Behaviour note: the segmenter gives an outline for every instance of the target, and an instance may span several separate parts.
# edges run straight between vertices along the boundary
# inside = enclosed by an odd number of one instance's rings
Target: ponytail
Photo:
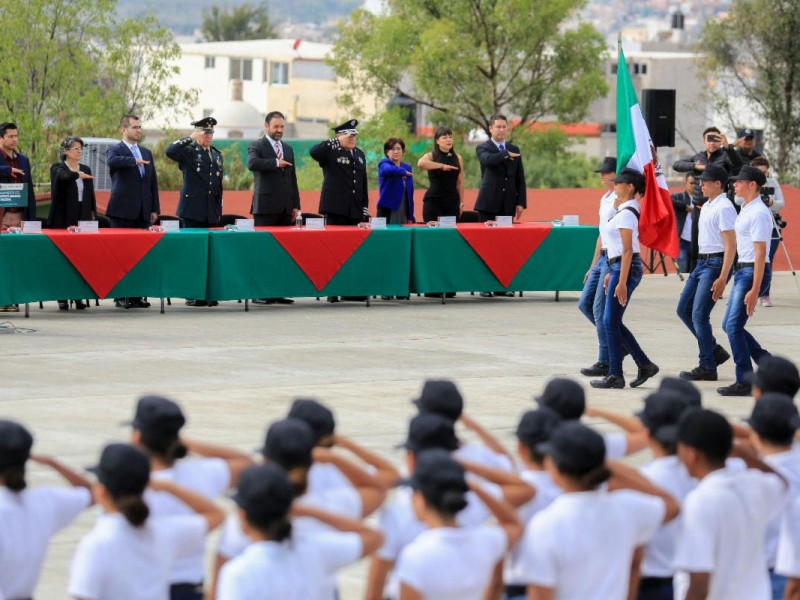
[[[113,500],[115,505],[118,510],[132,526],[138,528],[144,525],[149,516],[149,508],[141,495],[125,495]]]
[[[579,476],[578,479],[579,483],[586,489],[595,489],[611,477],[611,471],[603,464]]]
[[[277,542],[281,542],[291,537],[292,529],[291,520],[286,516],[276,521],[275,521],[268,526],[265,532],[269,537],[270,540]]]
[[[27,486],[25,475],[25,465],[18,465],[16,466],[7,467],[0,475],[5,486],[7,488],[12,492],[17,493],[23,491]]]
[[[466,496],[466,492],[460,489],[448,489],[436,494],[422,492],[424,498],[430,507],[440,514],[443,518],[453,518],[462,510],[467,506],[468,502]]]
[[[141,432],[141,445],[149,452],[159,457],[168,465],[172,465],[176,461],[188,455],[188,448],[182,443],[179,437],[175,436],[161,436],[149,433]]]

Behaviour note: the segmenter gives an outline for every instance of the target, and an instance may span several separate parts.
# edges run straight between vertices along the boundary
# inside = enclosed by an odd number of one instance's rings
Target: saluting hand
[[[460,169],[457,167],[452,165],[441,163],[441,170],[445,172],[452,171],[457,171]]]
[[[294,165],[282,158],[278,160],[279,168],[281,168],[290,167]]]
[[[507,151],[508,157],[509,160],[513,160],[520,157],[521,155],[520,153],[510,152],[512,151]]]
[[[94,179],[95,177],[86,173],[82,171],[78,171],[78,178],[81,179]]]
[[[25,174],[25,172],[23,170],[16,168],[11,167],[11,172],[13,175],[24,176]]]
[[[136,159],[136,165],[146,165],[150,164],[150,161],[149,161],[142,159]]]

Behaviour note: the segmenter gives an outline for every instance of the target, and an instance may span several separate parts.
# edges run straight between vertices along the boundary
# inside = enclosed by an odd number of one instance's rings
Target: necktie
[[[134,156],[137,160],[142,160],[142,156],[138,147],[138,145],[132,145],[132,152]],[[143,164],[138,164],[138,169],[142,178],[144,177],[145,170]]]
[[[277,158],[279,161],[283,159],[283,155],[281,149],[280,143],[276,141],[275,144],[275,150]]]
[[[498,147],[500,152],[504,152],[505,150],[505,145],[501,143]]]

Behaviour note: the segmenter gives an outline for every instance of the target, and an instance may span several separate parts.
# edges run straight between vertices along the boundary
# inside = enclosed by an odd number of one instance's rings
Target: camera
[[[716,135],[708,135],[707,137],[707,141],[714,142],[718,142],[720,141],[720,137]]]
[[[775,188],[770,186],[763,186],[761,189],[761,195],[764,196],[773,196],[775,193]]]

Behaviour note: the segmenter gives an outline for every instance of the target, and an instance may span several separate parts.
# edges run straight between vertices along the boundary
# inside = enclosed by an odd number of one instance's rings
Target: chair
[[[181,219],[179,217],[171,215],[159,215],[157,220],[155,224],[157,225],[161,225],[163,221],[176,221],[181,222]],[[180,228],[183,225],[179,225]]]
[[[96,218],[96,219],[98,223],[98,228],[110,228],[110,222],[109,218],[103,215],[98,214]]]
[[[241,215],[233,214],[222,214],[219,221],[218,226],[220,227],[224,227],[228,225],[234,225],[237,218],[238,219],[246,219],[247,217]]]
[[[479,212],[472,210],[468,210],[466,211],[462,211],[461,215],[457,218],[457,222],[464,223],[480,223]]]

